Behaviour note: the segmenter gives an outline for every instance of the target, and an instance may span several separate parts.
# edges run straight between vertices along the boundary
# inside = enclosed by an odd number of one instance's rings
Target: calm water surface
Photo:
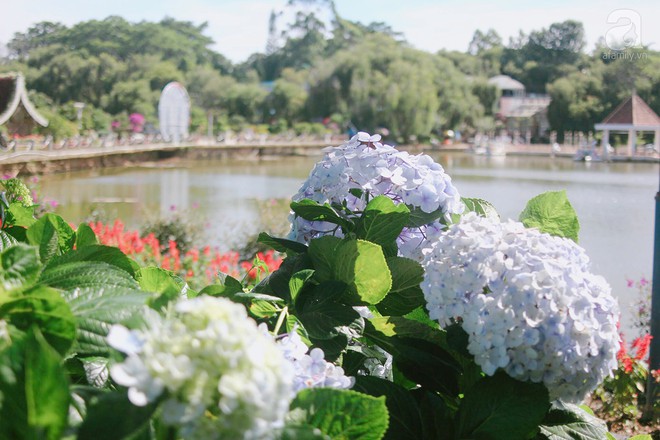
[[[281,230],[286,227],[287,201],[297,190],[318,158],[285,158],[262,162],[212,161],[178,163],[173,166],[160,165],[126,169],[107,169],[50,176],[42,178],[42,191],[59,202],[58,212],[74,223],[87,219],[92,211],[105,218],[121,218],[130,227],[137,228],[147,220],[173,213],[185,213],[196,222],[205,224],[207,241],[222,249],[236,247],[261,229]],[[565,189],[581,221],[580,243],[592,258],[593,271],[606,277],[620,301],[624,328],[629,328],[631,321],[631,306],[638,292],[626,286],[626,278],[637,279],[652,274],[654,196],[658,186],[658,164],[610,163],[579,163],[557,158],[502,157],[490,158],[454,153],[434,155],[451,175],[462,196],[483,198],[493,203],[503,218],[516,218],[529,199],[544,191]]]

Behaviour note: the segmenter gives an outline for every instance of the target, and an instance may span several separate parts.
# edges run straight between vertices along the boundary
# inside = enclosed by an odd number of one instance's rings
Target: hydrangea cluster
[[[274,428],[281,427],[292,396],[293,374],[291,367],[273,341],[259,330],[255,322],[249,319],[243,306],[222,298],[201,296],[190,300],[181,300],[169,309],[165,317],[153,311],[146,312],[146,326],[139,330],[131,330],[119,325],[113,326],[108,336],[109,344],[127,355],[125,362],[111,366],[110,375],[116,382],[129,388],[128,397],[133,404],[143,406],[164,394],[163,419],[166,424],[179,426],[184,437],[204,439],[221,438],[242,438],[249,439],[266,438],[272,434]]]
[[[491,376],[500,367],[515,379],[542,382],[548,388],[551,398],[577,403],[617,367],[616,354],[620,344],[617,326],[619,315],[618,306],[603,278],[590,273],[589,260],[583,249],[570,240],[545,234],[512,221],[502,223],[469,212],[458,224],[452,225],[428,251],[423,262],[425,276],[422,285],[430,316],[444,326],[458,321],[469,336],[468,349],[486,374]]]
[[[440,209],[445,216],[462,212],[463,206],[458,192],[440,164],[427,155],[411,155],[380,142],[380,135],[371,136],[361,131],[342,146],[329,148],[322,160],[316,164],[292,201],[310,199],[320,203],[340,204],[345,200],[350,211],[362,211],[366,205],[368,196],[386,195],[397,203],[402,203],[419,209],[428,214]],[[416,228],[405,228],[398,240],[399,252],[404,256],[421,260],[425,239],[438,234],[444,226],[438,221]],[[342,235],[335,225],[325,222],[311,222],[296,216],[292,212],[290,219],[292,226],[289,238],[307,244],[311,239],[327,234]],[[362,194],[351,194],[350,189],[360,189]]]
[[[2,182],[2,186],[3,186],[6,192],[7,201],[10,203],[15,202],[20,202],[23,206],[28,207],[32,206],[34,204],[31,192],[27,186],[18,178],[10,178]]]
[[[354,378],[345,376],[343,369],[329,362],[325,361],[323,349],[315,348],[310,351],[297,332],[293,331],[276,341],[286,360],[290,361],[294,369],[293,392],[296,393],[303,389],[309,388],[326,387],[344,389],[350,389],[354,384]],[[262,331],[269,332],[263,323]]]

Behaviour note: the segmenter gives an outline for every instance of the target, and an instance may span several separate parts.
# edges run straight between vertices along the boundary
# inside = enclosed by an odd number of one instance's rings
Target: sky
[[[599,38],[619,31],[618,25],[631,22],[636,23],[638,42],[660,51],[660,0],[513,0],[509,1],[465,0],[335,0],[339,16],[366,24],[377,21],[384,22],[403,34],[405,39],[416,48],[432,52],[442,49],[466,51],[475,30],[494,28],[506,43],[521,30],[528,33],[568,19],[578,20],[584,24],[588,50],[592,49]],[[235,63],[244,61],[254,52],[264,52],[268,35],[268,21],[271,10],[282,10],[287,0],[54,0],[4,0],[0,22],[0,43],[6,44],[16,32],[25,32],[32,24],[42,21],[55,21],[70,26],[81,21],[104,18],[110,15],[119,15],[131,22],[158,21],[167,16],[197,24],[208,22],[206,33],[216,42],[213,48]],[[624,21],[616,22],[622,16]]]

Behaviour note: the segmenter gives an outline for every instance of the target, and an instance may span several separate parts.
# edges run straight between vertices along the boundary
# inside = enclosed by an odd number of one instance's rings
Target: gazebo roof
[[[526,90],[523,84],[507,75],[497,75],[488,79],[488,83],[495,86],[501,90]]]
[[[44,127],[48,126],[48,120],[40,114],[37,111],[33,105],[29,100],[27,91],[25,85],[25,80],[22,74],[18,73],[10,73],[0,77],[0,125],[5,124],[15,113],[21,104],[29,115],[35,122]]]
[[[633,94],[630,98],[623,102],[612,112],[607,116],[601,124],[597,124],[597,126],[605,126],[614,127],[623,126],[631,128],[639,128],[646,129],[653,127],[660,129],[660,118],[637,94]]]

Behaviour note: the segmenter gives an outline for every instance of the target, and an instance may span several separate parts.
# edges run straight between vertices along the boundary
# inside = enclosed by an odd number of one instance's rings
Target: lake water
[[[265,228],[280,233],[286,229],[287,202],[307,176],[317,158],[286,158],[256,162],[226,161],[199,161],[125,169],[106,169],[49,176],[42,178],[41,192],[61,204],[56,211],[70,221],[77,222],[89,218],[91,212],[105,219],[121,218],[129,227],[136,228],[150,219],[175,214],[182,214],[205,227],[205,240],[224,250],[238,246],[254,234]],[[654,197],[658,187],[658,165],[643,163],[583,163],[561,158],[509,157],[486,157],[455,153],[436,153],[435,157],[452,177],[462,196],[483,198],[491,202],[503,218],[516,218],[529,199],[544,191],[565,189],[581,221],[580,242],[591,257],[594,272],[606,276],[621,303],[623,328],[629,328],[631,320],[631,305],[638,297],[636,291],[626,286],[626,280],[652,276]]]

